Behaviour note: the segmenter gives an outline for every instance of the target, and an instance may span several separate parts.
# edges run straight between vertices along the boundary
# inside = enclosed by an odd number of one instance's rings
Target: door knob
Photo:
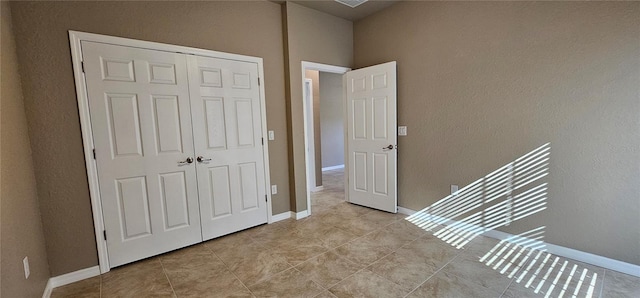
[[[390,145],[387,146],[382,148],[383,149],[390,150],[394,149],[394,146],[390,144]]]
[[[194,161],[192,157],[188,157],[185,161],[181,161],[177,163],[180,165],[190,164]]]
[[[211,158],[205,158],[201,156],[199,156],[195,159],[199,162],[202,162],[211,161]]]

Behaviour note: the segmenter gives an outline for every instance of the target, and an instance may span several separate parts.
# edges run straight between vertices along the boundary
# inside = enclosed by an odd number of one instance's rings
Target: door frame
[[[306,126],[309,128],[306,135],[307,139],[307,142],[313,142],[315,135],[315,127],[314,123],[315,119],[313,113],[314,113],[313,102],[314,98],[313,93],[313,88],[314,88],[312,79],[305,78],[304,81],[303,97],[308,109],[307,111]],[[322,186],[316,186],[315,163],[315,146],[310,146],[306,148],[308,153],[307,158],[312,159],[307,161],[308,168],[307,173],[307,186],[310,190],[310,192],[318,191],[322,189]]]
[[[297,219],[311,215],[311,190],[308,184],[309,178],[309,171],[312,169],[315,170],[315,166],[311,168],[309,162],[309,147],[310,145],[308,141],[310,128],[309,127],[309,120],[307,115],[312,107],[308,107],[306,97],[304,96],[306,75],[306,70],[314,70],[322,72],[326,72],[340,74],[344,74],[349,71],[351,71],[351,68],[342,66],[338,66],[326,64],[305,61],[301,61],[302,88],[303,94],[302,98],[303,108],[304,138],[305,150],[304,149],[305,171],[307,178],[305,184],[306,186],[306,195],[307,207],[306,214],[303,216],[295,218]],[[347,136],[346,129],[346,121],[343,127],[344,131],[345,141]],[[346,185],[348,174],[347,176],[345,171],[345,185]],[[343,103],[346,107],[345,97],[343,96]],[[347,156],[345,156],[345,165],[347,161]],[[346,151],[346,141],[345,143],[345,153]],[[344,90],[344,80],[343,82],[343,88]],[[343,95],[347,94],[343,91]],[[344,116],[346,116],[346,110]]]
[[[266,110],[263,59],[259,57],[255,57],[181,46],[117,37],[69,30],[69,37],[76,94],[80,121],[85,164],[87,174],[94,226],[100,273],[107,273],[110,269],[106,241],[103,236],[105,230],[99,188],[97,166],[94,154],[93,134],[91,128],[91,123],[86,82],[83,70],[81,42],[86,41],[139,48],[160,51],[194,55],[256,63],[258,67],[259,83],[260,105],[262,120],[262,133],[263,137],[267,136]],[[265,192],[267,196],[267,222],[272,224],[272,201],[270,187],[270,174],[268,142],[263,143],[263,154],[265,177]]]

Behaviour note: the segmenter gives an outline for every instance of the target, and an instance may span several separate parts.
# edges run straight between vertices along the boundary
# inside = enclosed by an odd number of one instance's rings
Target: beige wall
[[[97,257],[79,122],[71,63],[67,29],[215,50],[261,57],[264,61],[268,130],[275,130],[276,141],[269,141],[271,173],[271,182],[280,186],[280,192],[273,196],[273,214],[290,210],[284,82],[281,5],[268,1],[240,2],[15,2],[11,4],[27,114],[43,223],[51,272],[54,276],[97,265]]]
[[[9,3],[3,1],[0,5],[1,23],[0,50],[1,86],[0,125],[1,143],[0,164],[1,162],[0,185],[1,200],[0,207],[1,228],[0,275],[0,297],[41,297],[49,276],[49,270],[38,200],[26,118],[18,68],[14,38],[12,30]],[[31,275],[25,280],[22,261],[25,256],[29,258]]]
[[[320,72],[320,101],[319,106],[322,146],[322,167],[330,167],[344,164],[344,125],[343,120],[344,112],[343,87],[342,74],[338,74],[325,72]]]
[[[315,186],[322,186],[322,156],[320,116],[320,87],[319,76],[320,72],[315,70],[306,70],[305,74],[305,78],[312,80],[313,109],[314,135],[314,150],[315,156],[314,160],[315,178]]]
[[[288,131],[290,140],[289,148],[290,156],[290,183],[292,199],[292,210],[298,212],[307,210],[306,193],[306,182],[304,146],[304,134],[302,100],[302,73],[301,62],[306,61],[347,67],[351,67],[353,60],[353,26],[352,22],[295,4],[287,1],[283,6],[286,41],[285,46],[285,58],[287,85],[287,111],[289,115]]]
[[[401,2],[382,12],[359,21],[354,26],[354,55],[356,68],[394,60],[398,60],[398,123],[408,126],[408,136],[399,138],[399,205],[413,209],[422,209],[448,194],[450,184],[465,185],[546,142],[551,142],[548,209],[537,216],[504,230],[514,233],[546,224],[546,238],[548,242],[631,263],[640,265],[640,182],[640,17],[640,3],[596,2],[519,2],[515,3],[457,2]]]

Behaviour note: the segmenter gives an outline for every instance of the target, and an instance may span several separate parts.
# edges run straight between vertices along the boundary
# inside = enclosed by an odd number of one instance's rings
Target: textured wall
[[[97,265],[97,257],[86,174],[83,157],[80,128],[69,49],[68,30],[75,30],[214,50],[261,57],[264,61],[268,129],[276,131],[276,141],[269,141],[271,173],[271,183],[279,185],[280,192],[273,197],[273,212],[276,214],[290,210],[284,82],[281,5],[268,1],[243,2],[15,2],[11,4],[27,114],[43,223],[45,232],[51,273],[54,276]]]
[[[320,105],[319,109],[322,144],[322,167],[327,167],[340,165],[344,165],[344,126],[343,119],[344,110],[342,78],[342,74],[320,72]]]
[[[302,75],[301,62],[306,61],[346,67],[351,67],[353,60],[353,26],[352,22],[292,3],[287,1],[283,6],[286,41],[285,39],[285,58],[287,85],[286,91],[287,99],[287,111],[289,115],[288,130],[290,141],[289,145],[290,161],[290,182],[292,201],[292,210],[299,212],[307,209],[306,194],[306,182],[304,144],[304,134],[302,100]]]
[[[398,60],[398,124],[408,126],[408,136],[399,138],[399,205],[413,209],[421,209],[448,195],[450,184],[466,185],[544,143],[551,142],[548,209],[538,216],[511,226],[506,232],[520,232],[543,225],[547,227],[546,238],[548,242],[640,265],[640,153],[640,3],[600,2],[402,2],[354,24],[354,55],[356,68],[394,60]]]
[[[41,297],[49,276],[49,270],[38,200],[26,118],[18,68],[15,44],[12,29],[9,2],[0,3],[1,25],[0,47],[1,87],[0,122],[1,146],[0,161],[1,165],[0,178],[1,199],[0,208],[1,227],[0,276],[0,297]],[[29,279],[25,279],[22,260],[26,255],[29,259],[31,273]]]

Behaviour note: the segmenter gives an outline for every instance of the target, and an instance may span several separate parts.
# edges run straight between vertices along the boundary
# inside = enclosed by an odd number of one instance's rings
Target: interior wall
[[[1,145],[0,156],[1,169],[0,174],[0,192],[2,197],[0,205],[1,230],[0,271],[0,297],[41,297],[49,277],[49,269],[37,195],[36,183],[33,164],[19,73],[9,3],[2,1],[0,5],[0,41],[0,83],[1,87],[0,122]],[[22,261],[24,257],[28,257],[31,272],[29,278],[25,279]]]
[[[356,68],[394,60],[398,62],[398,124],[408,126],[408,136],[399,138],[399,205],[417,211],[448,195],[450,184],[466,185],[545,143],[550,142],[551,157],[547,211],[504,229],[512,234],[545,225],[547,242],[635,264],[640,265],[640,231],[637,227],[640,213],[640,99],[640,2],[422,2],[404,1],[354,24],[354,54]]]
[[[83,151],[70,53],[68,30],[74,30],[255,56],[264,58],[267,123],[268,129],[275,132],[276,139],[269,142],[271,173],[271,183],[279,186],[279,193],[272,197],[273,214],[290,211],[288,162],[284,84],[284,62],[281,5],[269,1],[154,2],[75,2],[57,1],[53,2],[12,2],[11,6],[28,121],[37,184],[51,273],[54,276],[97,265],[97,255]]]
[[[314,159],[315,181],[315,186],[321,186],[323,182],[322,181],[322,143],[321,134],[320,101],[320,88],[319,71],[313,70],[305,70],[305,78],[312,81],[313,109],[314,151],[315,154]]]
[[[343,74],[339,74],[324,72],[320,72],[319,78],[320,80],[320,101],[319,106],[322,146],[322,168],[334,166],[344,165],[344,110],[342,78]]]
[[[292,197],[292,209],[296,212],[307,210],[306,191],[306,185],[304,136],[302,96],[302,71],[301,62],[306,61],[345,67],[351,67],[353,60],[353,23],[349,21],[286,1],[283,5],[284,19],[284,29],[286,38],[285,49],[287,111],[289,115],[288,130],[290,141],[290,193]]]

